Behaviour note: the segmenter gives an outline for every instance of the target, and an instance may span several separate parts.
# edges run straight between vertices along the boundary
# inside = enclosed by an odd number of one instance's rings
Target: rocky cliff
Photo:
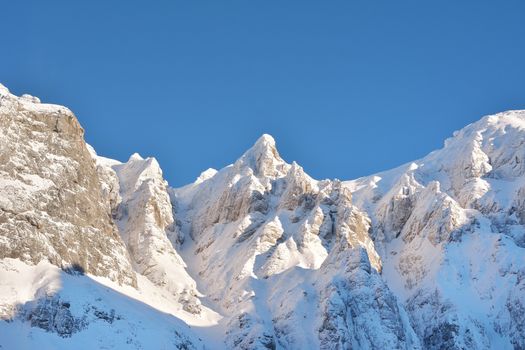
[[[112,220],[109,203],[103,195],[95,164],[83,139],[84,132],[73,113],[65,107],[40,103],[38,99],[27,95],[17,98],[2,86],[0,94],[0,258],[14,258],[35,264],[42,260],[46,260],[64,269],[78,269],[94,275],[105,276],[122,283],[135,284],[135,280],[127,251]]]

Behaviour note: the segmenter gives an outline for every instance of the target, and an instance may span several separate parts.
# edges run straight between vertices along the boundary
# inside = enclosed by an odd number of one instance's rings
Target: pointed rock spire
[[[130,161],[135,160],[133,161],[140,160],[144,160],[140,154],[136,152],[134,153],[130,156],[130,157],[128,161]]]
[[[286,172],[286,170],[289,166],[280,156],[277,150],[274,138],[267,134],[263,134],[249,150],[243,154],[243,156],[235,163],[239,166],[247,166],[251,168],[256,176],[271,177],[283,176]]]

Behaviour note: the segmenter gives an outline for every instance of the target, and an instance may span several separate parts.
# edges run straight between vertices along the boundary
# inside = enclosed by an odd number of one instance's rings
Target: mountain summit
[[[105,349],[455,349],[525,349],[525,111],[510,111],[486,117],[453,134],[439,151],[391,170],[349,181],[311,179],[295,161],[290,164],[280,157],[273,137],[264,134],[238,160],[220,170],[208,169],[193,183],[180,188],[170,188],[156,159],[133,154],[126,163],[101,157],[83,140],[83,131],[73,113],[64,107],[46,104],[28,94],[18,98],[0,85],[0,342],[0,348]]]
[[[258,177],[276,177],[284,174],[287,170],[287,165],[280,156],[277,150],[275,141],[273,137],[267,134],[263,134],[249,150],[245,152],[241,158],[235,163],[235,166],[240,167],[246,166],[253,170],[254,175]]]

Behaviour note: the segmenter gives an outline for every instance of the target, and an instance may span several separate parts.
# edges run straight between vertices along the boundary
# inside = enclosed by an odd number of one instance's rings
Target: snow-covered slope
[[[0,321],[0,349],[132,348],[144,349],[525,349],[525,112],[513,111],[487,117],[455,133],[444,148],[396,169],[352,181],[314,180],[296,163],[287,163],[280,157],[272,136],[264,135],[234,163],[220,170],[208,169],[193,183],[178,189],[168,188],[157,160],[133,155],[124,163],[98,156],[83,140],[83,132],[73,114],[63,107],[43,104],[32,96],[15,97],[0,85]]]
[[[189,324],[196,322],[183,313],[172,299],[155,291],[155,287],[139,276],[137,289],[130,286],[123,286],[103,277],[89,277],[76,274],[68,274],[56,267],[43,261],[33,267],[16,260],[7,258],[0,261],[0,315],[5,321],[0,321],[0,349],[87,349],[203,349],[203,342]]]

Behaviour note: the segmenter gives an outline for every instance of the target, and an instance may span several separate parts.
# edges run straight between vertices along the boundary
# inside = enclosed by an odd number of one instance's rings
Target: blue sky
[[[220,168],[233,162],[264,132],[275,136],[281,156],[289,161],[296,160],[313,177],[350,179],[387,169],[420,157],[439,147],[453,131],[488,114],[509,109],[525,109],[525,1],[237,1],[12,1],[2,4],[0,19],[2,38],[0,45],[0,81],[16,94],[31,93],[44,101],[66,105],[73,110],[86,130],[86,139],[102,155],[125,161],[133,151],[158,159],[170,184],[176,186],[189,183],[208,167]]]

